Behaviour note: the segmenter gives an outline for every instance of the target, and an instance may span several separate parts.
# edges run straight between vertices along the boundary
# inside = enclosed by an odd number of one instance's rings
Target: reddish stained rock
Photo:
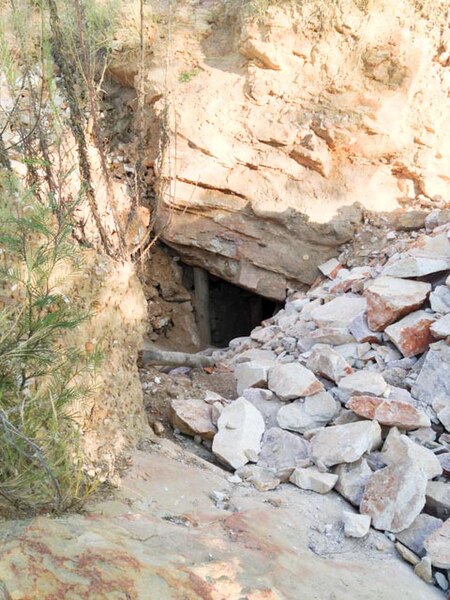
[[[385,332],[388,337],[400,351],[404,357],[411,357],[425,352],[434,339],[430,331],[430,326],[435,322],[435,317],[428,313],[422,310],[409,314],[400,321],[386,328]]]
[[[380,424],[392,427],[397,427],[404,430],[413,430],[422,427],[428,427],[431,425],[430,420],[427,415],[413,406],[405,402],[369,396],[355,396],[350,399],[346,406],[355,413],[365,418],[378,421]]]
[[[403,530],[410,526],[422,510],[425,504],[425,492],[427,484],[427,478],[424,472],[409,458],[401,462],[378,471],[373,474],[366,486],[360,507],[360,512],[371,516],[373,525],[376,529],[390,531],[395,533]]]
[[[411,312],[421,307],[431,291],[431,284],[386,276],[380,276],[369,285],[364,294],[367,301],[367,316],[369,328],[374,331],[382,331],[389,325]]]

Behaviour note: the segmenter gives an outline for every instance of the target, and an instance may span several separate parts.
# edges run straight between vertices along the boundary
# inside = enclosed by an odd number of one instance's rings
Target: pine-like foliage
[[[51,206],[44,206],[29,192],[22,197],[7,184],[0,191],[0,299],[0,511],[11,508],[34,512],[65,509],[83,499],[89,491],[78,458],[78,433],[69,410],[74,400],[84,398],[90,391],[81,381],[93,380],[94,369],[100,358],[97,349],[78,349],[68,344],[69,334],[90,316],[80,311],[64,293],[65,283],[80,267],[80,250],[70,242],[72,206],[59,212],[56,220]],[[2,183],[10,181],[6,176]]]

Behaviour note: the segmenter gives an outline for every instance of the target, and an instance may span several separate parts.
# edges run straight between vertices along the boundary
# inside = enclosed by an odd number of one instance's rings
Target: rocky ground
[[[307,293],[292,293],[283,310],[254,330],[249,337],[232,340],[229,349],[214,353],[220,364],[233,367],[238,391],[234,396],[209,392],[171,400],[168,415],[177,437],[190,436],[202,447],[202,455],[232,471],[231,481],[246,488],[249,483],[262,492],[282,490],[290,486],[322,495],[334,490],[349,503],[340,510],[340,525],[349,540],[365,540],[375,528],[395,543],[396,552],[412,566],[417,576],[447,592],[449,587],[450,551],[450,248],[446,210],[428,215],[424,229],[409,237],[388,231],[389,246],[375,251],[369,265],[349,268],[334,258],[320,267],[323,275]]]

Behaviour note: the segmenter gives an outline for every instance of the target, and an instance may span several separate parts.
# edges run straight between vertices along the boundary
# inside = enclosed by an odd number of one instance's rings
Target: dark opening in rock
[[[183,284],[194,293],[196,317],[203,346],[211,345],[224,348],[233,338],[249,335],[252,329],[258,325],[265,319],[271,317],[281,306],[275,302],[231,284],[202,270],[183,265]]]

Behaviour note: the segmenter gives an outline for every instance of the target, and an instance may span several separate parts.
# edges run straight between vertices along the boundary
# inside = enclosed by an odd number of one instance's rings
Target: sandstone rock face
[[[408,459],[401,463],[388,467],[374,473],[366,486],[360,507],[361,513],[372,516],[372,523],[375,528],[395,532],[399,532],[409,527],[420,513],[425,504],[425,493],[427,482],[427,478],[423,471]]]
[[[379,277],[372,283],[368,287],[365,292],[365,296],[367,300],[367,312],[368,324],[371,330],[376,331],[383,331],[387,326],[409,313],[421,307],[431,290],[431,284],[406,280],[385,276]]]
[[[202,400],[194,399],[174,399],[170,404],[168,414],[169,421],[173,428],[179,429],[183,433],[192,436],[199,435],[204,439],[213,439],[217,430],[212,421],[211,410],[211,406]]]
[[[432,424],[426,414],[407,403],[368,396],[355,396],[345,405],[358,415],[369,419],[373,419],[384,425],[392,427],[398,427],[405,430],[413,430],[422,427],[428,427]]]
[[[323,385],[315,376],[312,372],[298,363],[293,363],[289,364],[280,364],[275,366],[270,369],[268,379],[268,388],[272,391],[282,400],[286,401],[305,396],[313,395],[323,390]]]
[[[352,463],[360,459],[365,452],[369,452],[381,445],[381,428],[377,422],[360,421],[360,422],[353,423],[325,428],[314,436],[311,443],[311,458],[318,465],[322,465],[328,467],[343,463]]]
[[[436,59],[447,46],[441,39],[445,10],[419,15],[409,0],[400,0],[386,13],[381,4],[370,8],[370,16],[354,3],[338,3],[333,27],[312,26],[308,11],[294,11],[289,19],[281,9],[272,10],[265,24],[216,22],[224,4],[213,0],[207,4],[179,4],[176,17],[182,20],[182,27],[174,26],[171,37],[173,59],[167,77],[160,66],[166,53],[164,24],[159,20],[160,35],[154,35],[152,68],[146,74],[146,107],[153,120],[149,129],[155,132],[163,119],[171,150],[165,151],[158,177],[162,186],[157,218],[163,240],[178,251],[185,261],[202,267],[227,280],[272,298],[284,298],[288,284],[310,283],[315,279],[318,265],[338,254],[337,247],[352,236],[354,224],[362,219],[360,210],[347,208],[360,201],[369,210],[393,211],[403,203],[413,202],[419,194],[432,205],[436,197],[449,198],[448,164],[449,146],[445,131],[447,113],[440,109],[447,101],[444,79],[447,68]],[[125,85],[137,85],[136,62],[116,51],[109,71]],[[168,79],[174,109],[167,120],[166,103],[161,97]],[[158,135],[148,135],[155,145],[148,149],[146,160],[153,166],[159,141]]]
[[[261,446],[261,439],[265,429],[264,421],[260,412],[249,402],[243,398],[239,398],[223,410],[218,420],[218,432],[213,439],[212,452],[222,461],[236,470],[250,461],[256,462]]]

